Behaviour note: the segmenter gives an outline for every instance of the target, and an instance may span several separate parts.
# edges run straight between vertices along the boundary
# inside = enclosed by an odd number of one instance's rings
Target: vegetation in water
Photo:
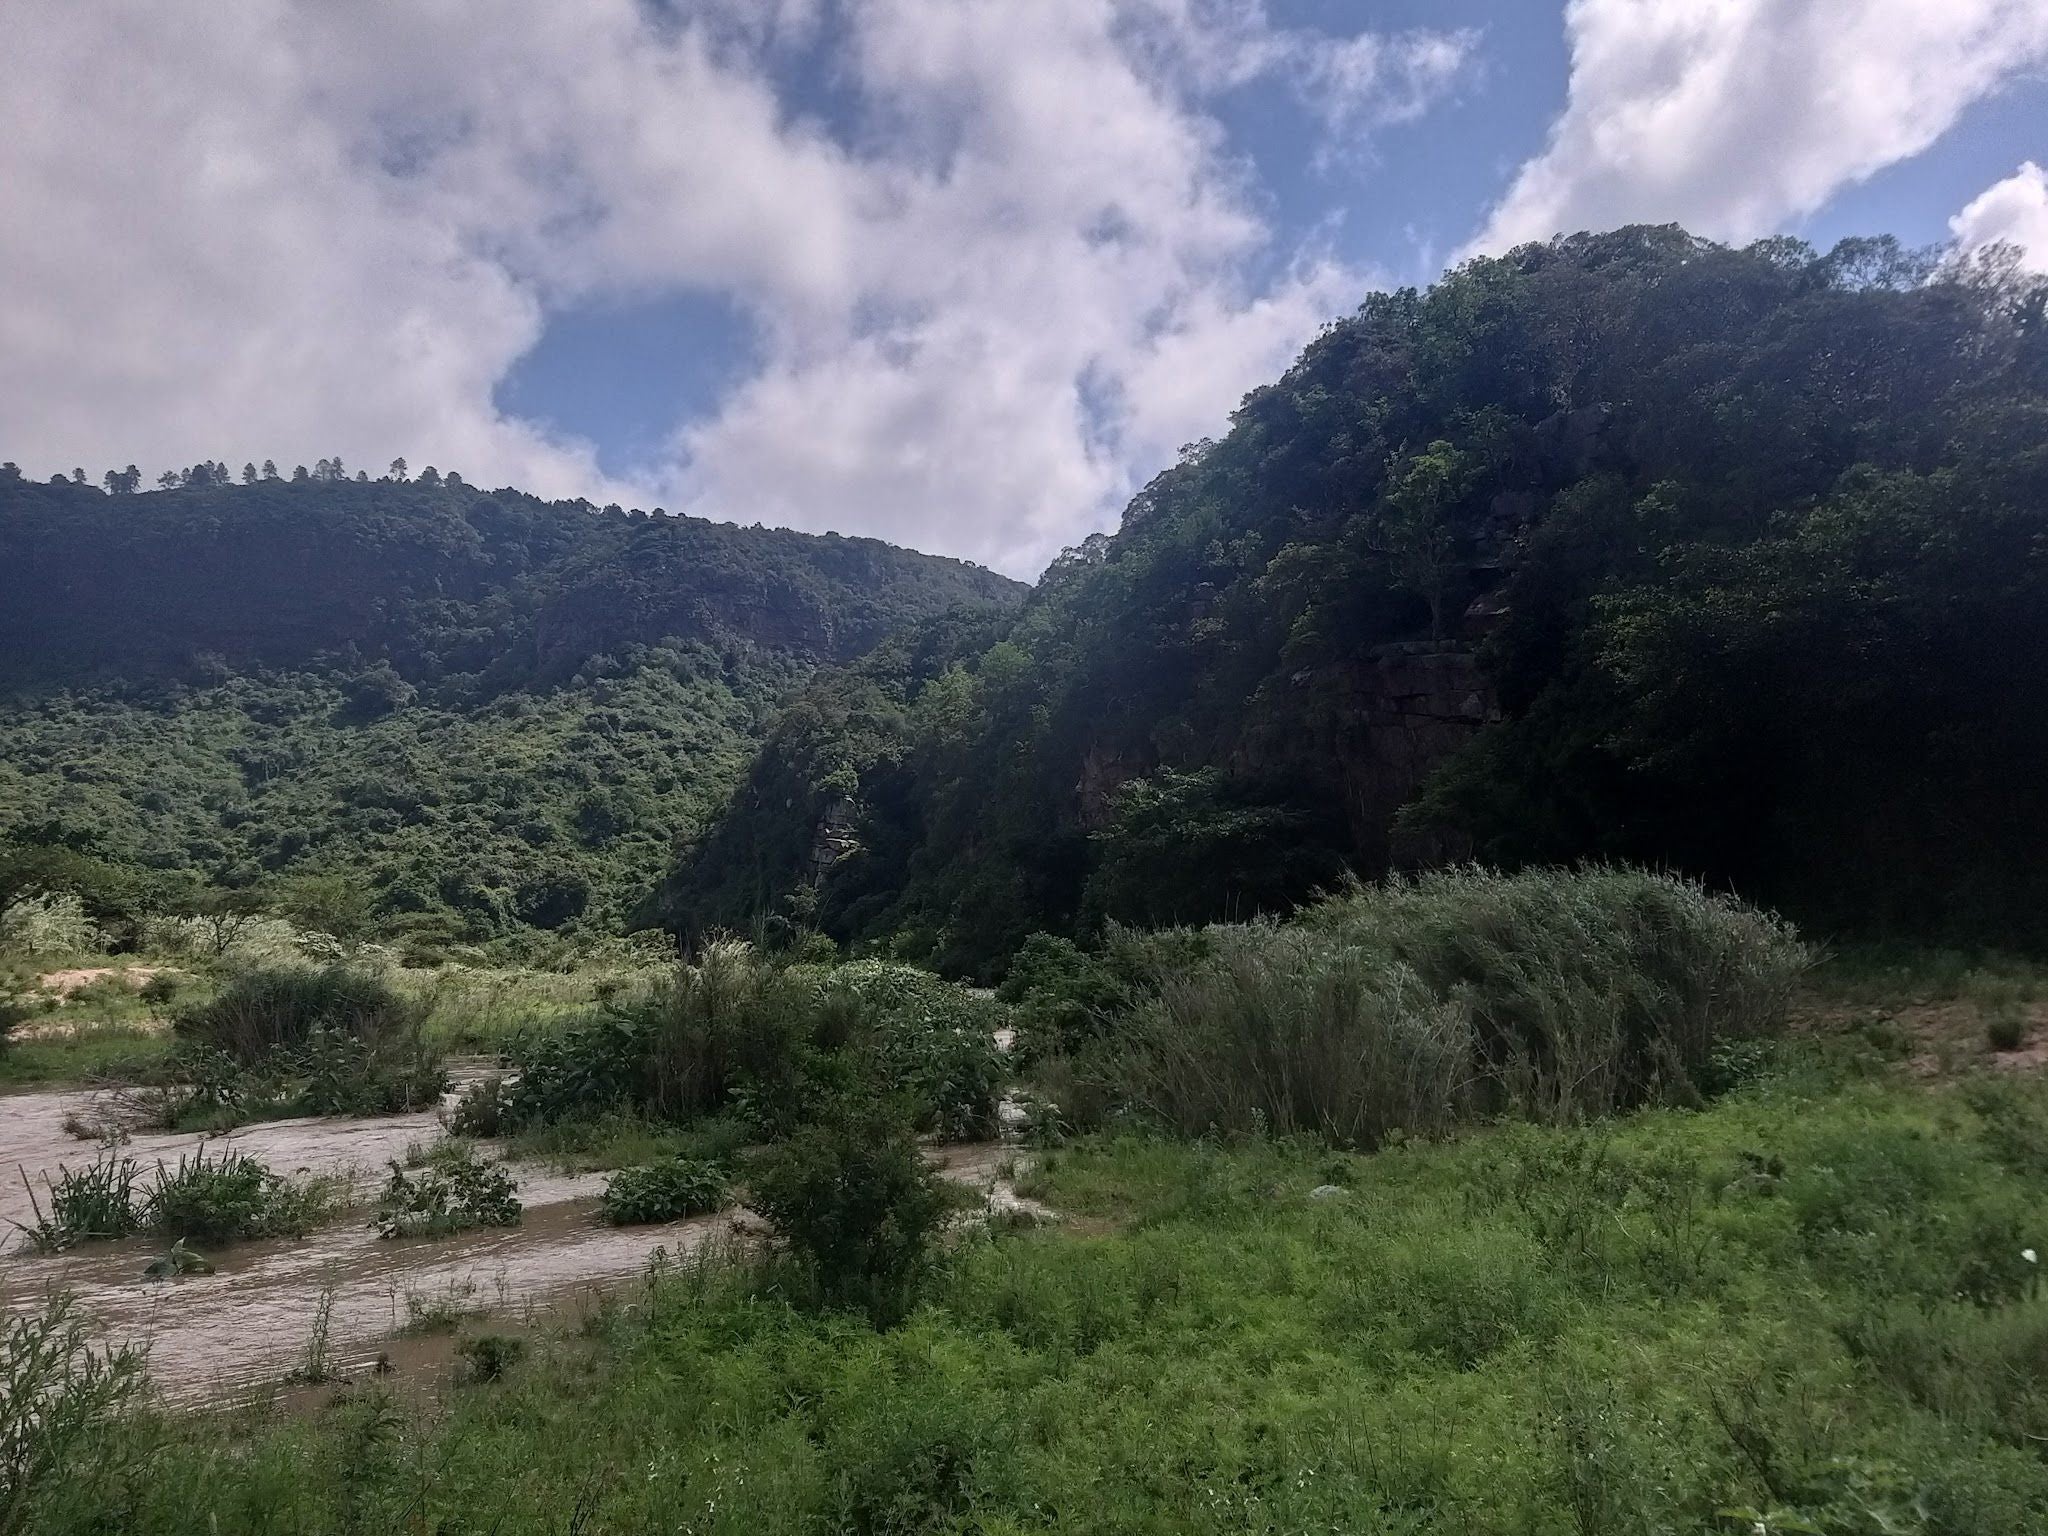
[[[420,1166],[410,1168],[393,1161],[386,1185],[378,1200],[372,1225],[382,1238],[441,1236],[480,1227],[506,1227],[518,1225],[523,1214],[513,1177],[500,1163],[483,1156],[464,1142],[442,1142]]]
[[[170,1166],[160,1162],[146,1173],[136,1159],[110,1152],[82,1168],[61,1167],[39,1195],[30,1190],[34,1221],[19,1228],[29,1246],[50,1254],[84,1243],[144,1234],[207,1246],[257,1238],[302,1236],[335,1214],[339,1193],[332,1179],[291,1179],[273,1172],[261,1161],[229,1148],[210,1153],[203,1144]]]
[[[599,1206],[604,1220],[613,1225],[659,1223],[721,1211],[731,1200],[731,1184],[726,1172],[715,1163],[678,1157],[660,1163],[618,1169],[608,1180]]]

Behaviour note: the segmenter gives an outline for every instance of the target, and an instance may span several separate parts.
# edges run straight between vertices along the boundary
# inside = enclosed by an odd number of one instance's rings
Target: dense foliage
[[[1034,929],[1089,937],[1110,920],[1198,922],[1277,909],[1353,870],[1470,852],[1498,865],[1607,857],[1685,868],[1831,929],[2048,940],[2048,805],[2034,783],[2048,738],[2048,288],[1997,255],[1941,266],[1885,241],[1847,241],[1825,256],[1787,239],[1731,250],[1665,227],[1569,237],[1461,266],[1429,290],[1377,294],[1315,341],[1281,380],[1247,396],[1224,440],[1197,445],[1131,503],[1120,529],[1056,560],[1020,614],[986,638],[952,627],[816,680],[779,720],[722,822],[689,848],[666,888],[674,927],[816,922],[841,940],[884,940],[951,971],[992,974]]]
[[[257,903],[347,939],[396,935],[420,948],[518,939],[539,930],[615,933],[680,836],[720,803],[781,696],[821,661],[851,661],[900,625],[952,608],[1001,606],[1015,586],[985,571],[864,540],[737,527],[421,481],[272,480],[108,496],[83,486],[0,479],[0,844],[72,861],[45,874],[62,889],[81,890],[117,930],[141,911]]]

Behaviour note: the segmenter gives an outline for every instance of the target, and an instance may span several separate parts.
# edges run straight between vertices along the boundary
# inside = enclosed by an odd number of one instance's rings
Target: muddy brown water
[[[581,1303],[642,1276],[658,1248],[679,1259],[734,1233],[740,1216],[615,1229],[597,1220],[605,1174],[566,1175],[532,1164],[512,1164],[525,1214],[520,1226],[417,1240],[381,1240],[359,1209],[302,1239],[244,1243],[207,1251],[216,1273],[173,1280],[146,1280],[141,1271],[165,1246],[155,1239],[102,1243],[47,1257],[25,1250],[12,1224],[34,1220],[26,1181],[44,1199],[44,1177],[93,1160],[97,1148],[66,1133],[66,1119],[103,1113],[90,1092],[48,1091],[0,1095],[0,1310],[10,1314],[38,1306],[51,1291],[70,1291],[103,1339],[144,1348],[152,1382],[172,1402],[234,1401],[286,1379],[304,1364],[323,1298],[328,1298],[327,1364],[339,1376],[359,1375],[388,1352],[417,1312],[447,1309],[531,1319]],[[147,1169],[206,1145],[212,1153],[232,1147],[283,1173],[345,1177],[359,1206],[371,1200],[394,1159],[445,1134],[436,1111],[362,1119],[299,1119],[254,1125],[224,1136],[136,1135],[120,1149]],[[1043,1212],[1009,1189],[1010,1148],[979,1143],[934,1150],[944,1176],[985,1190],[991,1209]]]

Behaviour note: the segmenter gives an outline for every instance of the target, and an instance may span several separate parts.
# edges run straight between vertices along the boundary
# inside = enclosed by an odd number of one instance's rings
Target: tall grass
[[[141,1362],[133,1352],[94,1347],[70,1297],[56,1296],[39,1309],[7,1320],[0,1330],[0,1533],[25,1530],[39,1494],[51,1483],[67,1482],[74,1498],[99,1492],[99,1478],[122,1471],[125,1459],[110,1445],[91,1458],[73,1455],[78,1444],[90,1437],[112,1440],[105,1432],[108,1422],[136,1399],[143,1386]]]
[[[1158,999],[1134,1016],[1120,1065],[1124,1090],[1135,1103],[1183,1134],[1200,1135],[1213,1130],[1317,1135],[1337,1145],[1373,1147],[1393,1128],[1426,1134],[1444,1129],[1467,1112],[1473,1096],[1473,1028],[1468,1008],[1431,992],[1409,966],[1323,932],[1257,926],[1218,932],[1212,957],[1198,969],[1162,977]]]
[[[1767,1034],[1778,1025],[1809,954],[1782,921],[1680,879],[1633,870],[1533,871],[1507,876],[1465,868],[1392,881],[1325,901],[1293,925],[1262,923],[1208,929],[1205,956],[1188,964],[1185,942],[1162,946],[1177,963],[1152,977],[1155,995],[1134,1010],[1108,1074],[1137,1108],[1186,1132],[1312,1131],[1344,1146],[1373,1146],[1394,1131],[1432,1133],[1469,1114],[1510,1112],[1543,1121],[1568,1121],[1653,1101],[1698,1099],[1709,1079],[1717,1049]]]

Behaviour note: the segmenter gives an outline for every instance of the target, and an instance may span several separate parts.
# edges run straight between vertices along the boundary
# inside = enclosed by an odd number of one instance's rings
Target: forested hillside
[[[324,465],[322,476],[231,484],[223,468],[201,465],[161,492],[37,482],[0,472],[0,854],[13,873],[0,901],[52,882],[76,889],[116,929],[143,910],[238,902],[295,910],[324,931],[405,939],[418,947],[512,939],[532,931],[616,932],[682,836],[721,802],[785,692],[822,662],[849,662],[897,627],[951,609],[1007,605],[1018,587],[984,570],[859,539],[820,537],[478,491],[452,478],[350,480]]]
[[[666,887],[669,921],[686,934],[721,925],[811,925],[970,973],[990,974],[1035,929],[1086,936],[1106,921],[1190,921],[1278,908],[1350,871],[1471,855],[1499,864],[1609,858],[1679,866],[1786,908],[1822,933],[1944,935],[2038,945],[2048,900],[2048,469],[2048,289],[1999,253],[1945,266],[1884,240],[1848,241],[1825,255],[1783,238],[1731,250],[1665,227],[1562,239],[1462,265],[1427,292],[1378,293],[1315,341],[1283,379],[1248,396],[1223,440],[1196,445],[1131,503],[1120,530],[1064,555],[1012,621],[931,631],[815,681],[777,723],[726,817],[689,849]]]

